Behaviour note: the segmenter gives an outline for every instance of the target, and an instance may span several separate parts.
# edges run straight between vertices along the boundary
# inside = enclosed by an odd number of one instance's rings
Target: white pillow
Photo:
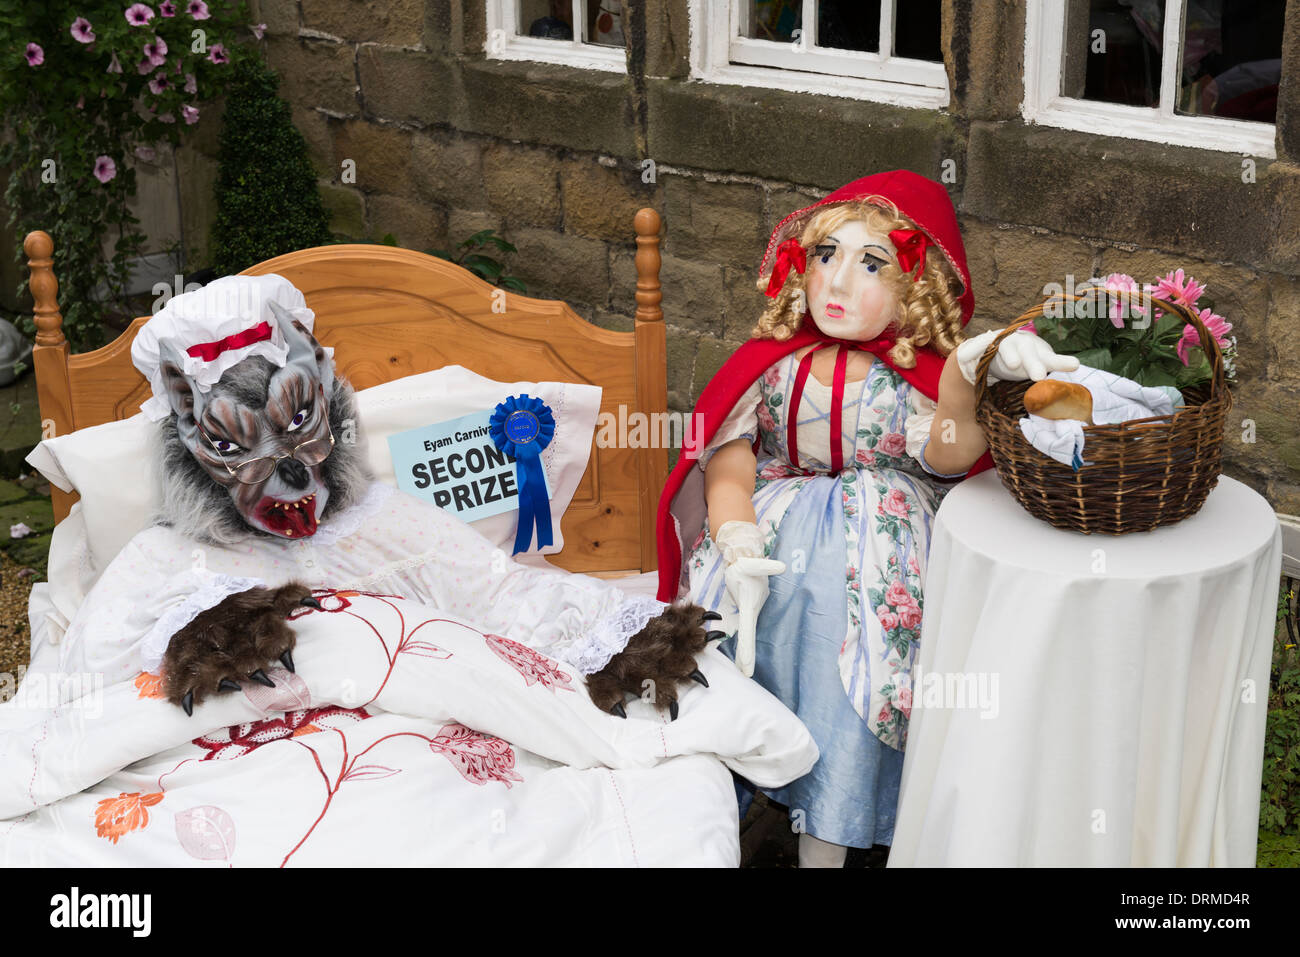
[[[588,464],[601,395],[599,386],[552,382],[499,383],[455,365],[359,390],[357,400],[362,439],[366,444],[369,463],[377,479],[396,487],[387,436],[495,406],[509,396],[525,393],[541,398],[555,413],[557,431],[541,458],[551,493],[553,545],[529,554],[553,554],[563,548],[559,524]],[[135,534],[152,524],[157,492],[152,464],[157,426],[140,414],[42,441],[26,460],[59,489],[78,492],[86,530],[92,582]],[[511,511],[472,522],[477,531],[511,554],[519,513]]]

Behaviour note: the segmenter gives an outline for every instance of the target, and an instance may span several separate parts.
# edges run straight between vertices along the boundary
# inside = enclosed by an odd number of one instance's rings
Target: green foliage
[[[239,65],[230,92],[220,144],[219,159],[220,167],[216,187],[217,213],[213,228],[214,266],[219,275],[236,273],[252,265],[285,253],[329,243],[328,216],[321,201],[303,137],[291,123],[291,106],[277,95],[278,76],[260,61],[250,58]]]
[[[525,284],[519,278],[505,274],[504,263],[479,250],[494,249],[504,253],[515,253],[518,249],[502,237],[497,235],[493,229],[486,229],[474,234],[456,246],[455,252],[446,250],[427,250],[430,254],[450,261],[462,266],[481,278],[501,288],[523,294],[527,293]]]
[[[1259,826],[1277,834],[1292,835],[1300,833],[1300,653],[1297,648],[1300,638],[1300,617],[1297,612],[1297,581],[1285,578],[1278,598],[1277,627],[1272,666],[1265,737],[1265,749]]]
[[[235,62],[245,55],[233,40],[249,28],[243,2],[207,0],[208,18],[195,19],[181,0],[173,0],[174,16],[162,17],[160,4],[148,4],[152,17],[143,25],[132,25],[124,15],[131,3],[96,0],[0,0],[0,115],[8,135],[0,145],[0,165],[10,170],[4,198],[11,212],[7,226],[19,237],[38,227],[50,233],[55,245],[54,267],[61,283],[65,332],[78,352],[102,344],[104,320],[134,314],[124,302],[131,260],[140,254],[145,241],[126,205],[137,189],[132,160],[155,143],[179,143],[200,112],[198,105],[222,94]],[[80,17],[88,22],[94,41],[81,43],[70,30]],[[29,64],[29,43],[41,48],[31,54],[44,62]],[[30,335],[34,328],[29,317],[20,323]]]

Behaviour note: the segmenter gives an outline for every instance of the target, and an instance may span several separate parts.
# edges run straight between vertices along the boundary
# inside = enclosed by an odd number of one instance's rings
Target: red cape
[[[808,320],[789,340],[752,339],[742,345],[713,377],[699,397],[683,451],[662,492],[657,515],[657,537],[659,586],[657,596],[660,601],[672,601],[678,596],[682,573],[684,541],[692,541],[703,526],[703,472],[696,466],[700,451],[706,448],[739,399],[773,363],[806,345],[829,339]],[[916,348],[916,366],[910,370],[897,367],[885,354],[892,343],[882,338],[863,345],[931,400],[937,401],[939,377],[946,359],[930,347]],[[968,478],[993,466],[990,454],[987,450],[962,478]]]

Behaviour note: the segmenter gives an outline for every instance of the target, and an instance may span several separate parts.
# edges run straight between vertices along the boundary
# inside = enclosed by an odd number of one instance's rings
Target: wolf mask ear
[[[334,380],[334,369],[332,360],[305,326],[294,318],[276,302],[272,301],[268,304],[287,347],[286,365],[295,365],[319,380],[323,386],[325,397],[332,395]]]
[[[193,440],[196,423],[202,412],[205,396],[184,372],[184,359],[171,341],[163,340],[159,344],[160,369],[166,389],[168,403],[177,417],[178,427],[182,437]]]

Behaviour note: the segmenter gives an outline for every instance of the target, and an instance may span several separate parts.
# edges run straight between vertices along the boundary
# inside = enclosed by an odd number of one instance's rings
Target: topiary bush
[[[291,122],[291,106],[277,95],[279,79],[262,61],[251,58],[238,65],[228,96],[218,156],[219,168],[216,186],[217,212],[213,228],[213,266],[218,276],[237,273],[254,264],[285,253],[330,242],[327,215],[317,189],[316,176],[308,161],[305,139]]]

